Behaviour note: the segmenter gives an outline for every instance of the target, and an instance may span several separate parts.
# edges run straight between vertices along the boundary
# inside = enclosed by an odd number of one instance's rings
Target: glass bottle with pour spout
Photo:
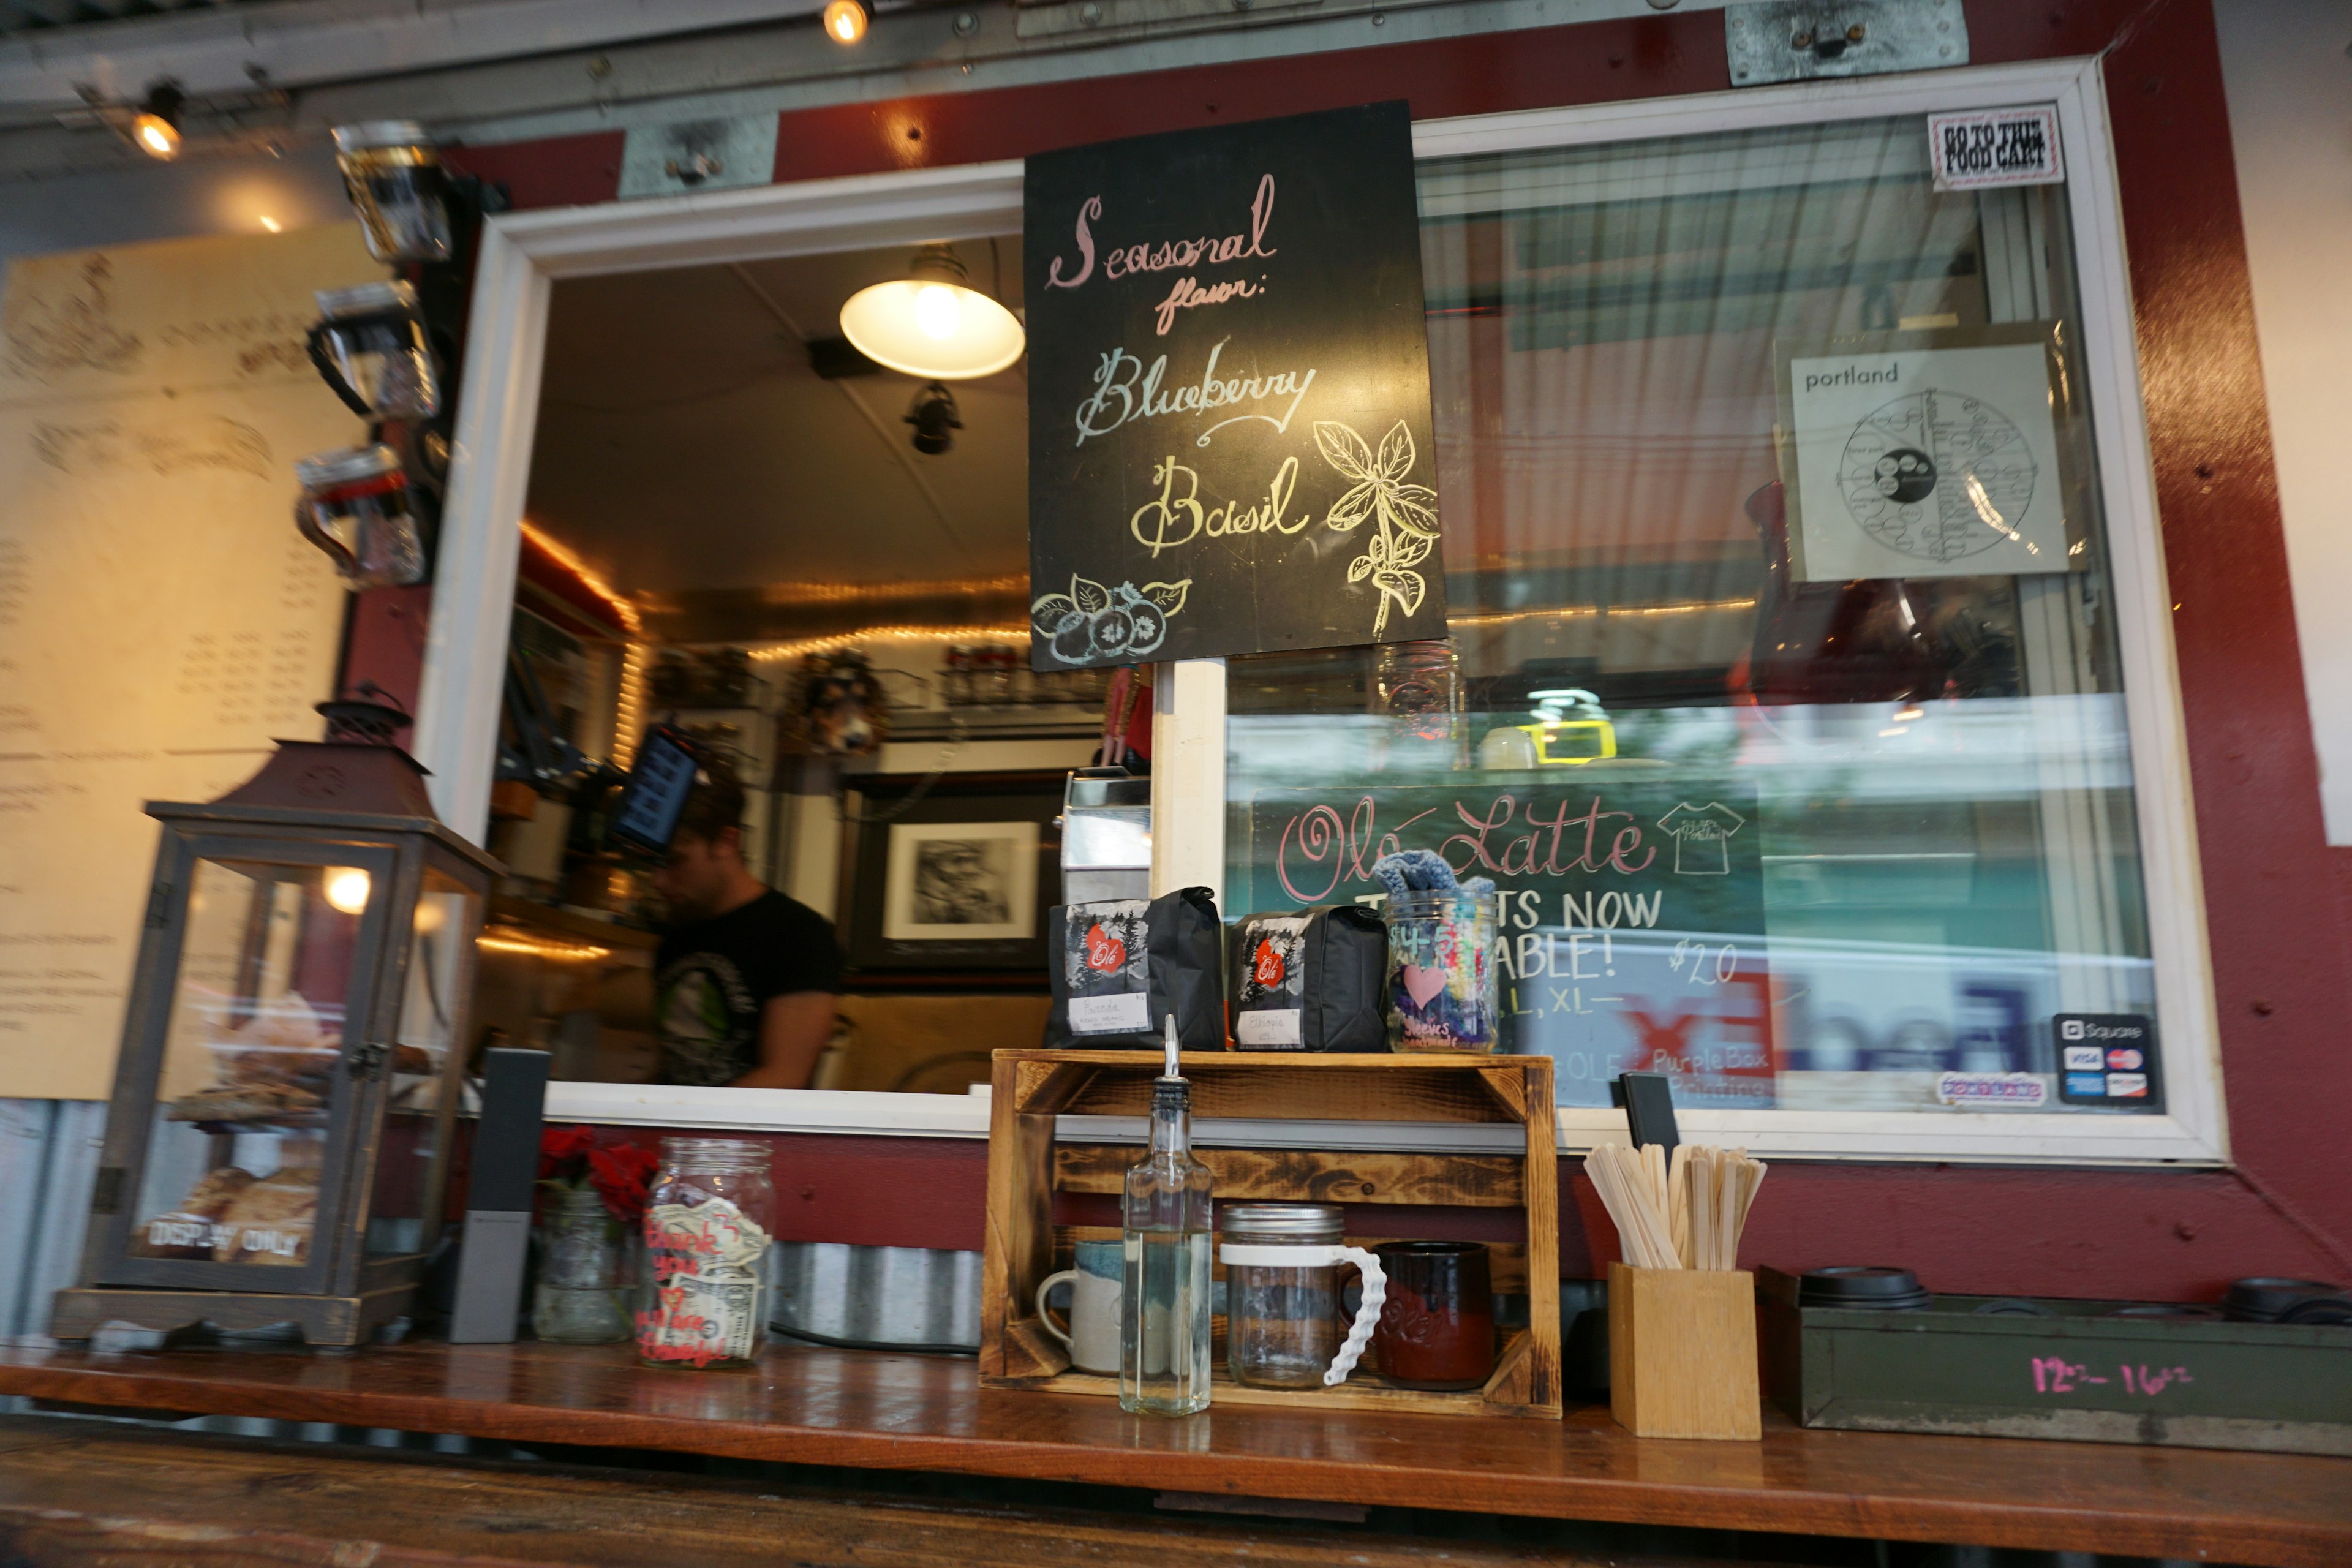
[[[1212,1173],[1190,1151],[1190,1084],[1179,1074],[1175,1023],[1168,1020],[1166,1073],[1154,1083],[1149,1157],[1127,1173],[1123,1199],[1124,1282],[1121,1302],[1120,1405],[1129,1412],[1182,1416],[1205,1409],[1210,1403],[1211,1348]]]

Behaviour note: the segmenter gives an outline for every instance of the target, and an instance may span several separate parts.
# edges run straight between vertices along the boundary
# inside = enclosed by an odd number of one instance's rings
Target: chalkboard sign
[[[1519,782],[1263,790],[1250,799],[1244,875],[1227,892],[1231,913],[1278,911],[1378,898],[1373,862],[1401,848],[1435,849],[1464,877],[1488,876],[1503,893],[1501,1050],[1554,1057],[1559,1104],[1607,1106],[1609,1081],[1626,1070],[1671,1073],[1677,1104],[1730,1108],[1774,1104],[1773,1038],[1764,921],[1761,828],[1753,784],[1720,776],[1617,775],[1596,767]]]
[[[1029,351],[1033,664],[1040,670],[1446,637],[1416,205],[1407,106],[1390,103],[1093,145],[1031,157],[1026,163],[1024,280]]]

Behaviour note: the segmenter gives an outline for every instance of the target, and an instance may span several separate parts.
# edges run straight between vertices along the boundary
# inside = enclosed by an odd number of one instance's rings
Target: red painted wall
[[[1936,1289],[2190,1300],[2213,1297],[2230,1278],[2259,1271],[2352,1280],[2352,1079],[2341,1013],[2352,990],[2352,927],[2324,835],[2286,568],[2217,47],[2206,0],[1975,0],[1968,14],[1974,64],[2108,52],[2105,62],[2160,511],[2173,595],[2236,1170],[2222,1172],[1781,1163],[1749,1228],[1746,1258],[1791,1268],[1834,1262],[1904,1262]],[[837,106],[782,116],[776,178],[793,180],[1003,158],[1109,137],[1402,97],[1420,119],[1716,90],[1728,85],[1720,13],[1705,11],[1072,83]],[[926,1246],[980,1246],[982,1192],[975,1144],[845,1137],[779,1140],[782,1187],[803,1197],[790,1234]],[[511,183],[520,206],[611,198],[618,148],[603,135],[461,153],[457,162]],[[1564,1163],[1563,1268],[1588,1276],[1615,1253],[1615,1238],[1591,1190]]]

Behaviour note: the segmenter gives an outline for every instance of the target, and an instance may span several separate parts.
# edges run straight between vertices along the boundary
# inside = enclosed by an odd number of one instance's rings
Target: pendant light
[[[845,46],[856,45],[866,37],[872,18],[870,0],[829,0],[823,12],[823,25],[827,36],[836,43]]]
[[[930,244],[918,250],[905,277],[861,289],[845,303],[840,316],[843,333],[860,353],[887,368],[929,380],[965,380],[993,374],[1013,364],[1026,348],[1022,323],[997,300],[969,287],[969,274],[952,245]]]
[[[152,84],[140,109],[131,121],[130,136],[134,144],[152,158],[168,162],[177,157],[184,141],[179,123],[184,96],[176,84],[164,79]]]

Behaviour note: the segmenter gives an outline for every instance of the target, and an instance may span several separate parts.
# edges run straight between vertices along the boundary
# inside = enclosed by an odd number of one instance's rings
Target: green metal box
[[[2042,1300],[2051,1316],[1983,1316],[1975,1310],[1992,1298],[1940,1295],[1926,1309],[1895,1311],[1797,1306],[1797,1278],[1769,1268],[1759,1270],[1759,1343],[1766,1394],[1806,1426],[2115,1442],[2352,1456],[2352,1328],[2112,1316],[2129,1302]]]

